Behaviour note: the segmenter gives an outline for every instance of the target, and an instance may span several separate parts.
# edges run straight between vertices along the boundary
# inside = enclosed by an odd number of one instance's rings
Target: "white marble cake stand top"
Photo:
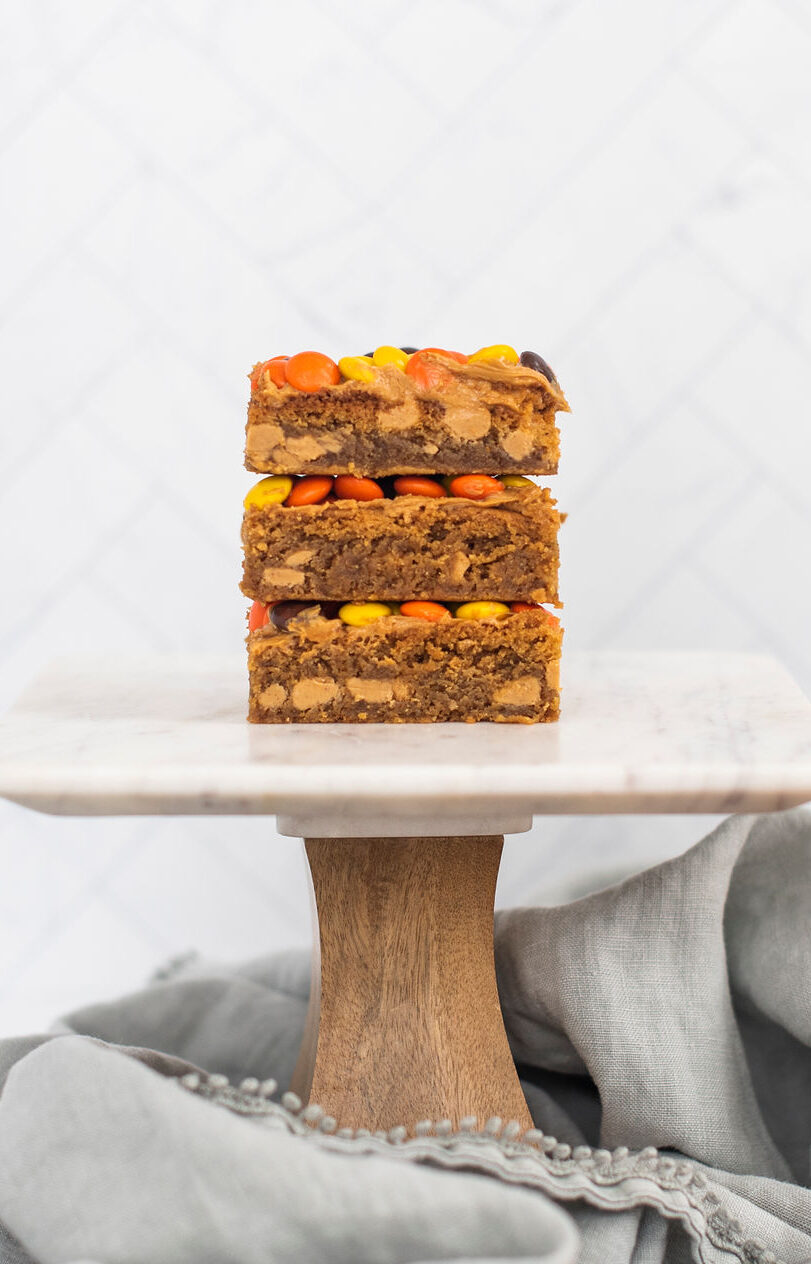
[[[243,655],[68,659],[52,665],[0,723],[0,796],[43,812],[78,815],[161,814],[276,814],[283,833],[311,836],[507,833],[528,829],[533,814],[772,811],[811,800],[811,706],[785,671],[771,658],[745,654],[691,653],[569,653],[564,659],[564,715],[556,725],[249,725],[244,721],[247,686]]]

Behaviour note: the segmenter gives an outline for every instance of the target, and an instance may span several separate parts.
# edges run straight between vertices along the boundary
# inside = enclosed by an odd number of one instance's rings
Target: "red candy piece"
[[[510,610],[515,613],[530,611],[539,611],[543,613],[548,621],[557,626],[560,624],[560,619],[542,606],[538,604],[518,601],[510,603]]]

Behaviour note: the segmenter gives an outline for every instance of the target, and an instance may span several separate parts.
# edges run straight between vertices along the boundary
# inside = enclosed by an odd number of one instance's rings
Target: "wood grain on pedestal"
[[[335,1117],[339,1126],[387,1129],[400,1124],[412,1128],[421,1119],[460,1121],[464,1116],[477,1115],[480,1125],[493,1114],[531,1126],[531,1120],[516,1074],[500,1012],[493,956],[493,913],[495,888],[503,841],[501,836],[428,838],[308,839],[306,845],[317,907],[320,956],[320,1017],[316,1023],[317,992],[296,1075],[295,1089]],[[313,1037],[318,1041],[313,1066]]]

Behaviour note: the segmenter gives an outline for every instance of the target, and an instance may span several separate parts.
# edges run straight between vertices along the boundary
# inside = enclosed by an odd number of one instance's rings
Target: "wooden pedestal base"
[[[531,1128],[531,1120],[512,1061],[498,1001],[493,954],[493,905],[503,839],[500,835],[475,837],[327,839],[306,839],[317,917],[312,993],[307,1027],[292,1088],[305,1100],[316,1102],[342,1126],[375,1130],[404,1125],[411,1130],[418,1121],[449,1119],[456,1127],[464,1116],[476,1115],[480,1126],[493,1114]]]

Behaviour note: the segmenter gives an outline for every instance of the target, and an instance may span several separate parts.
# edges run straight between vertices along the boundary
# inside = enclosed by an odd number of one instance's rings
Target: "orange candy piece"
[[[255,600],[250,609],[248,619],[248,627],[250,633],[270,623],[269,622],[269,606],[261,601]]]
[[[400,614],[407,617],[416,618],[431,622],[437,622],[447,617],[451,617],[450,611],[443,605],[430,601],[410,601],[400,604]]]
[[[338,384],[341,380],[341,375],[337,364],[327,356],[319,352],[307,351],[292,356],[286,363],[286,381],[296,389],[310,393]]]
[[[286,368],[289,357],[285,356],[277,356],[268,361],[264,367],[267,368],[270,378],[277,387],[282,387],[287,383]]]
[[[424,348],[412,355],[405,367],[405,373],[413,378],[417,385],[424,390],[439,390],[448,385],[451,379],[449,371],[440,365],[424,358],[429,354],[443,356],[463,364],[467,362],[467,357],[459,353],[436,348]]]
[[[435,498],[445,497],[448,493],[441,483],[426,477],[416,476],[401,476],[394,479],[394,489],[398,495],[414,495]]]
[[[453,496],[477,500],[482,499],[504,490],[504,486],[498,479],[485,475],[464,475],[454,478],[449,485],[450,492]]]
[[[319,503],[326,500],[332,491],[333,485],[333,478],[329,476],[312,475],[304,476],[297,480],[288,496],[284,502],[285,506],[301,506]]]
[[[278,388],[286,384],[285,366],[289,356],[279,355],[261,363],[255,368],[250,376],[251,387],[255,390],[264,371],[268,371],[271,379]]]
[[[334,489],[337,499],[352,499],[362,501],[369,501],[384,498],[384,493],[379,484],[370,478],[358,477],[350,475],[340,475],[335,478]]]

